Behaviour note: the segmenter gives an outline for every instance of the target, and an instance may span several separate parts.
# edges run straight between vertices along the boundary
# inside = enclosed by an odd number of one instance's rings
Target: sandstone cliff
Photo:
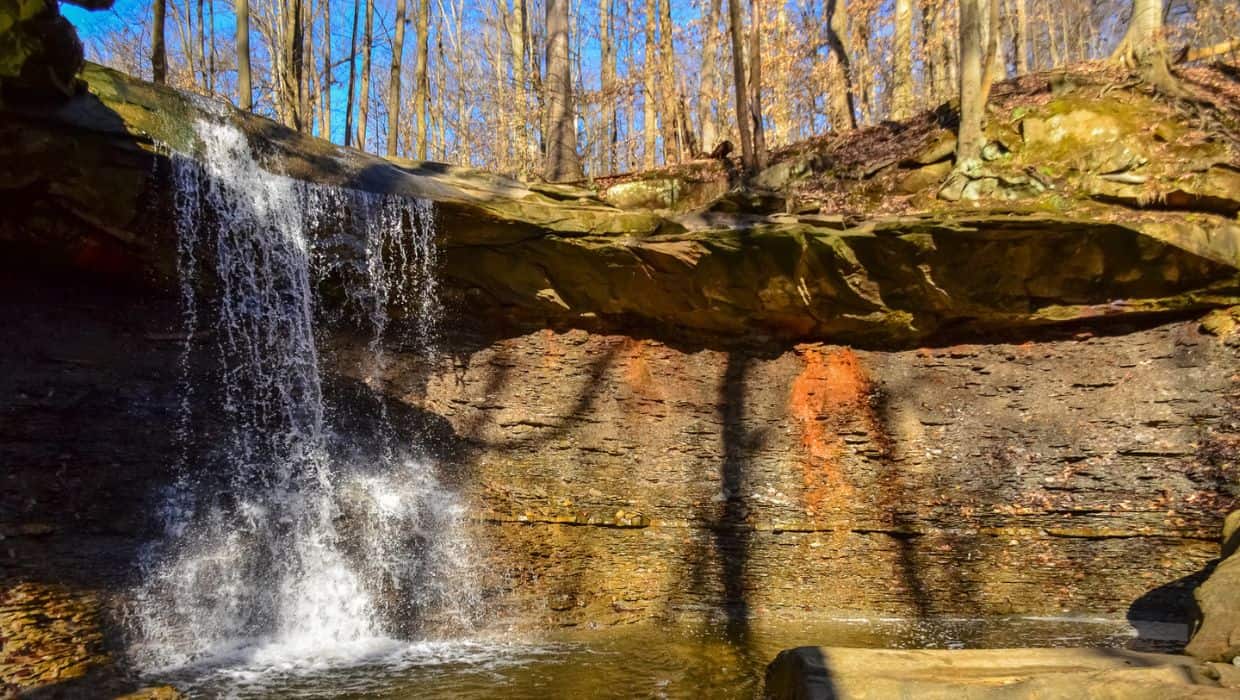
[[[168,152],[196,156],[193,120],[227,121],[243,131],[271,169],[311,182],[435,200],[450,324],[434,359],[393,344],[383,377],[362,376],[358,357],[366,343],[344,327],[322,333],[330,390],[342,401],[374,401],[361,387],[377,386],[397,427],[424,442],[471,505],[472,526],[491,557],[487,589],[496,612],[525,627],[715,618],[742,632],[755,616],[882,612],[910,616],[1086,613],[1187,619],[1190,593],[1218,552],[1215,532],[1237,497],[1240,408],[1234,316],[1223,309],[1240,303],[1237,157],[1226,123],[1199,125],[1140,91],[1045,85],[1006,96],[1005,118],[993,120],[993,176],[947,203],[934,196],[953,145],[937,114],[866,134],[864,154],[829,139],[786,154],[744,188],[720,165],[577,186],[536,184],[446,165],[385,160],[312,139],[218,104],[87,65],[82,90],[58,101],[6,100],[0,115],[0,262],[4,270],[0,339],[10,349],[0,388],[0,457],[10,468],[0,486],[4,635],[21,634],[20,658],[0,658],[0,681],[22,686],[64,680],[107,662],[98,619],[115,624],[169,472],[178,403],[179,337]],[[20,676],[14,669],[42,653],[54,662]],[[188,367],[199,368],[212,348],[193,343]]]
[[[899,346],[960,331],[986,333],[1087,319],[1204,309],[1236,303],[1240,232],[1235,146],[1208,133],[1193,136],[1164,105],[1139,95],[1045,97],[1045,104],[1025,106],[1004,138],[1011,148],[996,166],[1022,173],[1052,162],[1064,169],[1058,183],[1040,174],[1028,196],[998,177],[990,199],[948,205],[932,197],[933,187],[905,196],[890,188],[951,156],[939,131],[930,130],[929,147],[915,143],[867,181],[817,171],[829,157],[792,153],[761,181],[782,188],[737,210],[736,202],[764,191],[750,186],[705,198],[693,212],[616,208],[587,189],[517,181],[453,166],[385,160],[297,134],[264,119],[89,65],[82,75],[90,91],[56,106],[11,106],[0,118],[4,147],[0,197],[9,212],[0,231],[0,241],[25,254],[143,285],[168,281],[175,248],[166,231],[170,185],[165,167],[168,148],[192,157],[198,150],[192,126],[195,120],[228,121],[244,131],[272,169],[314,183],[432,199],[439,205],[443,273],[459,301],[471,310],[533,327],[556,326],[785,340],[828,339]],[[1119,141],[1132,145],[1121,155],[1109,151]],[[1074,158],[1050,160],[1063,150]]]

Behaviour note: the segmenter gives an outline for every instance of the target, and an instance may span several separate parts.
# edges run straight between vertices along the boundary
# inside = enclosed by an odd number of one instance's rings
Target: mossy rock
[[[83,48],[72,25],[60,15],[56,0],[0,0],[0,95],[6,103],[29,98],[45,99],[52,96],[68,97],[76,90],[75,77],[83,64]]]

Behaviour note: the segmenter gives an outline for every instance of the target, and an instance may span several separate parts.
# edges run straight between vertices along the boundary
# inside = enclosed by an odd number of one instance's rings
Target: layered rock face
[[[1186,619],[1187,591],[1217,553],[1216,529],[1236,484],[1235,439],[1240,426],[1240,389],[1231,373],[1237,351],[1189,322],[1074,331],[1011,341],[884,352],[807,343],[781,350],[708,349],[624,336],[545,331],[496,340],[462,337],[449,345],[451,358],[429,369],[410,356],[390,356],[389,394],[410,408],[443,418],[436,439],[461,488],[471,496],[513,614],[563,624],[716,613],[736,618],[766,612],[878,611],[904,615],[984,615],[1089,612]],[[346,353],[340,371],[358,366]]]
[[[157,535],[161,488],[170,482],[175,458],[179,343],[175,331],[179,318],[174,302],[68,278],[8,259],[0,267],[0,288],[6,301],[0,308],[0,342],[6,349],[0,373],[0,465],[0,695],[41,685],[65,697],[97,697],[133,688],[123,683],[105,683],[98,676],[124,655],[117,629],[137,572],[139,547]]]

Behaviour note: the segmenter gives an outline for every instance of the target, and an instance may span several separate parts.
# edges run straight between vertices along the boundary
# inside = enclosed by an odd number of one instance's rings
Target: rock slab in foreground
[[[1222,560],[1203,584],[1193,592],[1197,610],[1197,618],[1194,633],[1186,652],[1202,660],[1228,662],[1240,657],[1240,554],[1236,554],[1237,542],[1240,538],[1240,511],[1235,511],[1227,517],[1223,530]]]
[[[1098,648],[953,650],[901,650],[801,647],[781,652],[767,668],[765,697],[774,700],[850,700],[917,697],[924,700],[1029,699],[1047,700],[1093,698],[1168,700],[1182,698],[1235,698],[1240,690],[1240,667],[1202,663],[1187,657]]]

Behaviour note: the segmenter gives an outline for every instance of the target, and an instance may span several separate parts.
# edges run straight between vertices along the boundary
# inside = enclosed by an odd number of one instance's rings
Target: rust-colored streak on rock
[[[551,329],[544,329],[539,333],[543,343],[543,360],[542,365],[546,368],[556,368],[562,363],[565,353],[557,333]]]
[[[82,239],[73,254],[71,263],[75,268],[102,278],[119,280],[132,279],[141,273],[133,261],[133,254],[117,243],[95,236],[89,236]]]
[[[840,431],[858,418],[864,419],[868,429],[874,425],[869,406],[871,383],[857,355],[850,349],[827,349],[815,346],[802,346],[798,348],[805,367],[793,382],[789,407],[791,415],[800,426],[804,453],[800,462],[803,472],[805,510],[811,516],[822,517],[841,505],[851,496],[853,489],[845,477],[842,458],[845,447]]]
[[[638,339],[626,338],[622,350],[622,358],[623,376],[628,387],[635,395],[643,398],[663,400],[663,391],[652,375],[650,366],[649,349],[645,341]]]

